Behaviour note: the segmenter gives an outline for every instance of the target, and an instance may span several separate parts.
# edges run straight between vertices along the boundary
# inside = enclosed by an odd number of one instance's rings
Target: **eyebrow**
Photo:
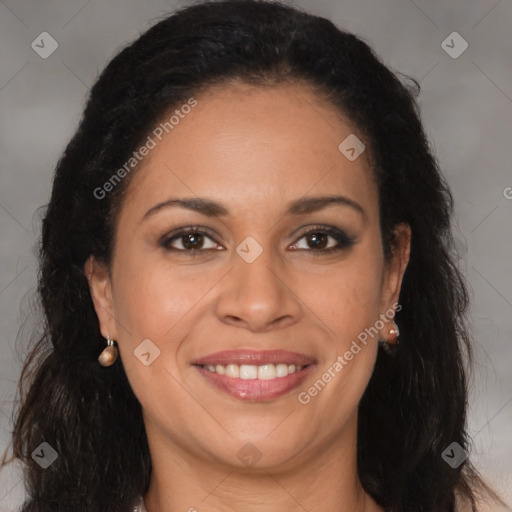
[[[191,210],[209,217],[229,215],[229,210],[219,202],[206,198],[171,198],[167,200],[157,204],[148,210],[143,216],[143,220],[168,207],[179,207]],[[360,204],[353,200],[344,196],[336,196],[303,197],[287,204],[287,214],[298,215],[311,213],[322,209],[331,205],[338,205],[350,207],[366,217],[366,213]]]

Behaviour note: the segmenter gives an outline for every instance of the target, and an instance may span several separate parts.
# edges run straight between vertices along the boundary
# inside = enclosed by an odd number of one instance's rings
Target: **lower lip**
[[[195,366],[198,370],[212,385],[231,396],[238,399],[250,401],[265,401],[272,400],[287,394],[300,386],[313,369],[315,365],[312,364],[297,372],[292,373],[285,377],[278,377],[274,379],[267,380],[251,379],[244,379],[228,377],[205,369],[200,366]]]

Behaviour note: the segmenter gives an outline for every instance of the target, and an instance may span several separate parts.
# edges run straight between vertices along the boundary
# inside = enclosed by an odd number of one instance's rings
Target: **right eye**
[[[197,227],[189,227],[175,232],[169,236],[164,237],[160,244],[161,246],[170,251],[191,252],[216,249],[217,251],[219,246],[207,232]],[[206,246],[208,240],[210,240],[210,244]]]

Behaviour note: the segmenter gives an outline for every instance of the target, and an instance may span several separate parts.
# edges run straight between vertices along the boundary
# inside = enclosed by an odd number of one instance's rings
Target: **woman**
[[[427,144],[411,89],[402,84],[362,41],[325,20],[275,2],[228,1],[198,3],[160,21],[110,62],[93,88],[81,124],[57,166],[52,195],[43,224],[39,289],[47,321],[46,331],[26,363],[20,383],[26,386],[13,434],[14,456],[24,461],[29,495],[22,511],[171,511],[182,510],[433,511],[476,510],[481,495],[493,496],[467,458],[465,357],[471,354],[464,318],[468,298],[464,283],[449,255],[452,197]]]

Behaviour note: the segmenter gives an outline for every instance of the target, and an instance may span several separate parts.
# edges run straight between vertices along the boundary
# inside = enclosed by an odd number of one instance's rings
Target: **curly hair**
[[[100,200],[95,193],[127,159],[169,111],[211,87],[226,85],[233,81],[262,86],[286,83],[308,85],[356,125],[366,140],[379,193],[379,211],[385,258],[392,254],[394,227],[404,221],[412,230],[411,254],[400,294],[401,309],[395,316],[401,332],[401,345],[392,354],[379,348],[375,370],[359,405],[358,450],[358,474],[364,488],[384,509],[396,512],[453,512],[459,495],[476,511],[478,490],[488,490],[469,460],[454,469],[440,455],[454,441],[467,450],[467,374],[472,352],[465,321],[468,299],[465,282],[450,254],[453,199],[425,137],[416,100],[420,87],[413,79],[402,80],[379,60],[367,44],[353,34],[340,30],[330,21],[279,2],[248,0],[201,1],[163,18],[112,59],[93,86],[80,124],[56,166],[51,197],[43,220],[39,259],[38,293],[45,320],[44,329],[24,363],[18,389],[21,396],[12,433],[13,457],[22,460],[28,497],[21,512],[72,511],[97,512],[130,510],[137,497],[148,490],[152,467],[140,404],[130,387],[121,361],[106,369],[96,361],[104,346],[83,266],[90,255],[110,265],[117,218],[133,172]],[[44,471],[31,457],[33,450],[45,440],[58,452],[58,458]]]

